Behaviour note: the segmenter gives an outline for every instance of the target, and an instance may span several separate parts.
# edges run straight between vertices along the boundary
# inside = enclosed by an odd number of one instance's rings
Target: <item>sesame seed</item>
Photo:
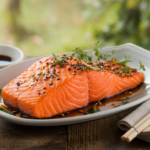
[[[94,106],[97,106],[98,104],[99,103],[95,103]]]
[[[68,68],[68,70],[71,70],[71,68]]]
[[[50,86],[53,85],[53,82],[50,82],[49,84]]]
[[[65,116],[62,112],[61,115],[61,116]]]
[[[46,87],[43,87],[43,89],[46,89]]]
[[[98,104],[101,105],[101,103],[102,102],[98,101]]]
[[[42,93],[38,92],[39,95]]]
[[[83,110],[79,110],[80,113],[84,113],[84,111]]]
[[[50,78],[54,78],[54,76],[52,75],[50,75]]]
[[[17,85],[20,86],[20,84],[21,83],[17,82]]]
[[[60,78],[55,79],[58,80],[60,80]]]

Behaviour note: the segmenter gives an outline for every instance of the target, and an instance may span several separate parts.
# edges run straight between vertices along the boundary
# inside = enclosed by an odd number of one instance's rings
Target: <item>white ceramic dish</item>
[[[131,58],[134,62],[129,64],[129,65],[135,68],[139,68],[139,59],[143,63],[146,69],[147,70],[143,73],[145,74],[145,79],[144,84],[141,90],[134,95],[129,99],[129,103],[120,106],[115,108],[109,103],[106,106],[100,107],[101,111],[93,114],[86,115],[67,118],[57,119],[25,119],[10,115],[1,111],[0,112],[0,117],[8,121],[19,124],[35,126],[52,126],[65,125],[83,122],[97,119],[112,115],[114,114],[130,108],[139,104],[145,101],[150,97],[150,52],[140,47],[133,44],[128,43],[120,46],[106,47],[101,49],[101,51],[106,53],[109,52],[114,49],[115,51],[114,57],[120,60],[124,59],[124,56],[127,55],[127,56],[131,55]],[[39,57],[29,60],[25,61],[21,63],[10,66],[1,70],[0,71],[0,82],[0,88],[2,88],[10,81],[16,77],[26,69],[33,63],[41,59],[43,57]],[[118,105],[122,102],[117,102]]]
[[[5,55],[10,57],[13,58],[14,61],[4,65],[2,64],[1,66],[0,64],[0,68],[3,68],[9,65],[15,64],[21,62],[23,60],[24,56],[23,52],[18,48],[13,46],[7,45],[1,45],[0,43],[0,55]]]

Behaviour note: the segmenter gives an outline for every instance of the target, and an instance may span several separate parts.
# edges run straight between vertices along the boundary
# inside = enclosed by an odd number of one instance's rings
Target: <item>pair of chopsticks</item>
[[[122,141],[125,141],[130,142],[139,134],[149,126],[150,126],[150,113],[147,115],[142,119],[134,126],[121,137]]]

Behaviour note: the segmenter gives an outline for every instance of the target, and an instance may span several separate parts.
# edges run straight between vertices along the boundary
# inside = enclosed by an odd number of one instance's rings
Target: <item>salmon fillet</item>
[[[140,72],[133,72],[133,68],[129,68],[131,73],[123,73],[121,69],[122,65],[117,65],[113,62],[110,63],[106,62],[97,62],[92,64],[88,64],[73,57],[66,56],[61,54],[60,57],[66,57],[64,63],[60,64],[54,60],[54,56],[44,58],[37,62],[32,65],[20,75],[5,86],[2,91],[3,102],[7,105],[17,109],[26,114],[36,118],[46,118],[54,116],[62,113],[86,106],[90,102],[95,102],[101,100],[105,98],[111,97],[122,92],[135,87],[144,81],[144,74]],[[87,68],[92,67],[100,68],[100,70],[92,70]]]

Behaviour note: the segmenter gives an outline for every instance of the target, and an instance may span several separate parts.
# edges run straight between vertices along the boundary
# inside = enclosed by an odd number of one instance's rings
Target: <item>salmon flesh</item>
[[[55,60],[53,56],[47,57],[40,60],[36,62],[32,65],[20,75],[5,86],[2,91],[3,102],[7,105],[19,110],[23,113],[36,118],[48,118],[57,115],[86,106],[88,103],[93,102],[99,101],[116,95],[127,90],[135,87],[142,83],[144,79],[144,74],[141,72],[135,71],[130,66],[128,72],[122,72],[123,65],[118,65],[114,62],[106,62],[108,61],[100,62],[95,62],[88,64],[75,58],[64,55],[58,55],[61,57],[66,57],[65,61],[61,64]],[[86,66],[93,67],[101,69],[97,70],[90,69]]]

